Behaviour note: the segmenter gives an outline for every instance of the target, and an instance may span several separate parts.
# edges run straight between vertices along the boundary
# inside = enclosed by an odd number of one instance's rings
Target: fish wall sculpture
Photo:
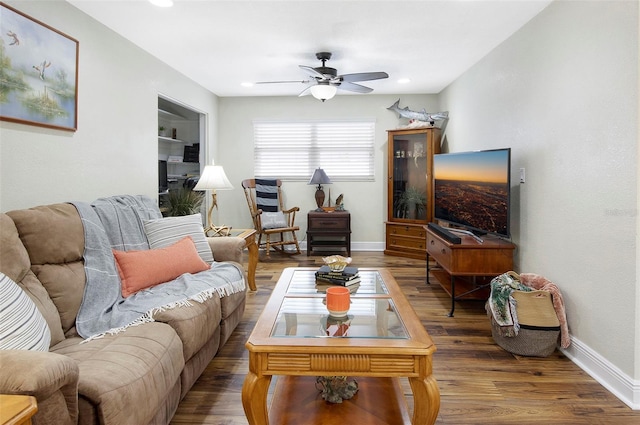
[[[387,108],[387,109],[397,113],[399,118],[406,118],[410,120],[414,120],[431,123],[433,125],[436,120],[448,120],[448,111],[433,113],[429,113],[424,109],[421,111],[411,111],[408,107],[400,108],[399,103],[400,99],[398,99],[393,105]]]

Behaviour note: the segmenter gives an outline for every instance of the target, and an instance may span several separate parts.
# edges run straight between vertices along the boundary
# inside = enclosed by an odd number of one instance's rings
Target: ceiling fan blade
[[[337,85],[337,88],[341,90],[349,91],[359,93],[369,93],[373,91],[373,89],[368,87],[353,83],[349,82],[342,82],[341,84]]]
[[[326,78],[324,75],[313,68],[308,66],[300,65],[299,66],[300,68],[306,71],[310,74],[311,77],[318,78],[325,80]]]
[[[353,82],[374,80],[388,78],[388,74],[385,72],[368,72],[364,73],[355,73],[342,75],[337,77],[344,82]]]
[[[300,97],[305,96],[311,94],[311,87],[315,84],[312,84],[304,89],[298,96]]]
[[[272,84],[291,83],[302,83],[304,84],[309,83],[309,80],[286,80],[282,81],[266,81],[256,82],[253,84]]]

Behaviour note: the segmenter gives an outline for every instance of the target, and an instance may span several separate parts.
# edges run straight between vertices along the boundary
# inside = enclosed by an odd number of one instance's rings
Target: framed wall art
[[[20,12],[0,1],[0,120],[71,131],[77,130],[78,102],[78,59],[79,45],[78,41],[51,27]]]

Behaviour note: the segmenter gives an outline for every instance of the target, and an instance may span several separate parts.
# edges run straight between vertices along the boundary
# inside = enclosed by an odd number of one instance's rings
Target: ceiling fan
[[[298,83],[311,84],[298,95],[301,96],[311,94],[316,98],[324,102],[324,101],[333,97],[338,89],[348,91],[359,93],[369,93],[374,89],[355,83],[357,82],[374,80],[388,78],[387,72],[373,72],[357,73],[338,75],[336,68],[326,67],[326,63],[331,57],[333,53],[327,52],[318,52],[315,57],[322,62],[322,66],[314,67],[299,65],[300,68],[308,73],[310,79],[301,81],[285,81],[259,82],[255,84],[286,83]]]

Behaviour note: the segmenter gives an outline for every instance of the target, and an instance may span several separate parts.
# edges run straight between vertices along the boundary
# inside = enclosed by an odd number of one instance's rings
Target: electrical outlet
[[[520,183],[525,183],[525,168],[520,168]]]

